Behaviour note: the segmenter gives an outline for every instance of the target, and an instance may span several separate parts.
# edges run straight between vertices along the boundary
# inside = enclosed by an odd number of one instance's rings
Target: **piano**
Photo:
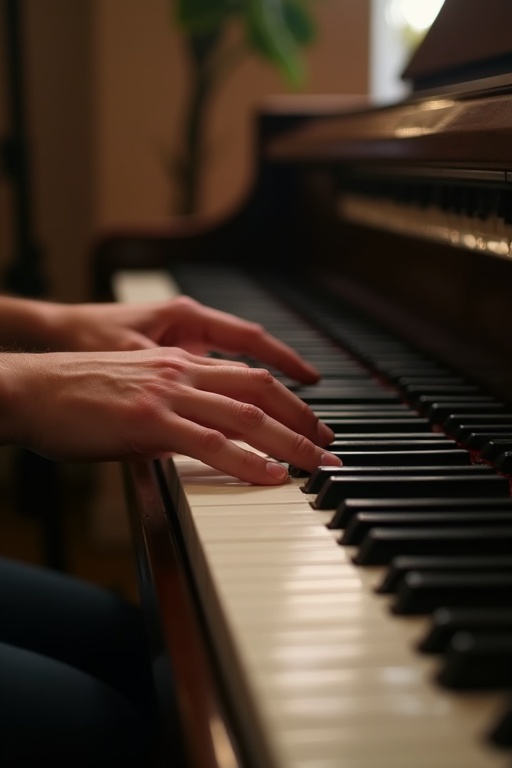
[[[308,111],[285,99],[260,112],[257,127],[258,172],[251,195],[238,211],[216,222],[174,224],[168,232],[113,232],[98,242],[93,261],[93,289],[96,300],[157,300],[185,292],[208,304],[262,322],[320,368],[324,378],[315,388],[286,382],[333,427],[343,468],[319,468],[309,475],[291,466],[289,482],[280,488],[250,487],[185,456],[125,465],[126,494],[138,561],[142,604],[147,617],[162,724],[159,766],[206,768],[503,768],[512,765],[512,364],[510,337],[512,321],[512,52],[509,37],[512,8],[506,1],[448,0],[404,73],[412,84],[410,95],[396,103]]]

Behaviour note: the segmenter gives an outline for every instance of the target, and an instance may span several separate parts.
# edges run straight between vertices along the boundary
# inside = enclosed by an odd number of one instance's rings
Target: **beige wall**
[[[186,83],[186,73],[179,37],[170,20],[169,0],[26,0],[27,15],[26,28],[32,154],[35,179],[38,238],[45,250],[52,295],[65,301],[86,298],[87,258],[96,235],[114,226],[130,227],[168,220],[174,193],[164,165],[175,140]],[[251,56],[239,66],[218,94],[211,117],[210,142],[214,155],[208,167],[204,211],[221,212],[232,208],[251,184],[253,110],[264,96],[288,90],[273,68]],[[368,89],[368,0],[317,0],[315,11],[319,27],[319,40],[308,56],[310,78],[304,90],[310,93],[362,94]]]

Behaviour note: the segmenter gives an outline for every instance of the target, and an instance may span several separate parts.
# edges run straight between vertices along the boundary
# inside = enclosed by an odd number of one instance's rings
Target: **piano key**
[[[512,433],[512,418],[503,416],[494,416],[482,419],[475,419],[472,417],[466,420],[455,415],[451,418],[448,426],[456,440],[464,440],[471,432],[476,433],[495,432],[499,438],[502,434]]]
[[[508,555],[512,545],[512,526],[503,526],[498,528],[463,528],[443,529],[429,528],[410,530],[398,528],[394,529],[373,529],[368,533],[354,557],[354,562],[359,565],[387,565],[396,557],[402,555],[420,555],[424,556],[441,555],[467,556],[486,555]]]
[[[376,412],[383,415],[388,414],[393,416],[396,414],[408,414],[412,411],[407,404],[401,402],[389,404],[369,404],[362,406],[358,404],[353,404],[339,405],[326,403],[318,407],[311,408],[319,418],[333,416],[341,416],[353,414],[357,414],[361,416],[373,416]]]
[[[341,406],[337,407],[335,406],[330,410],[326,408],[313,409],[314,413],[323,420],[331,419],[340,421],[356,419],[363,419],[367,420],[376,419],[388,419],[401,420],[419,417],[402,403],[398,406],[394,405],[382,408],[378,406],[372,410],[368,407],[362,408],[358,406],[346,407]]]
[[[454,410],[452,414],[448,415],[443,423],[443,428],[449,432],[453,432],[461,425],[465,423],[479,424],[494,424],[499,425],[512,423],[512,415],[507,411],[502,411],[498,408],[495,413],[491,412],[478,412],[478,408],[475,412],[462,412]]]
[[[456,498],[384,499],[347,499],[339,504],[329,525],[333,529],[345,528],[356,513],[385,511],[397,513],[401,511],[406,513],[426,511],[437,512],[449,511],[454,512],[459,510],[463,512],[476,511],[503,511],[512,509],[512,498],[482,498],[454,497]]]
[[[442,607],[435,610],[432,614],[430,619],[431,623],[427,631],[417,644],[418,649],[422,652],[436,654],[445,652],[449,647],[454,636],[461,631],[490,632],[494,634],[498,632],[512,632],[512,609],[509,605],[498,609],[487,607],[468,608],[464,607]]]
[[[442,384],[425,383],[421,384],[409,384],[401,387],[401,391],[404,392],[407,401],[413,403],[417,403],[427,402],[422,398],[425,396],[449,396],[470,395],[472,396],[482,394],[480,387],[470,384]]]
[[[375,441],[384,441],[388,444],[400,443],[402,441],[406,441],[409,446],[415,441],[423,442],[428,441],[429,446],[441,444],[446,448],[451,446],[455,448],[459,447],[456,441],[449,437],[441,433],[428,431],[421,432],[399,432],[395,431],[387,432],[376,432],[356,433],[352,431],[336,434],[331,445],[343,444],[345,442],[363,441],[369,444]]]
[[[471,464],[471,458],[468,452],[461,449],[453,448],[448,450],[420,451],[416,450],[410,451],[339,451],[338,455],[345,466],[418,466],[427,465],[436,466],[452,464],[462,466]],[[313,476],[308,472],[290,465],[289,472],[291,477],[304,478]],[[318,467],[313,473],[325,474],[330,467]]]
[[[512,438],[511,425],[501,431],[499,426],[495,427],[498,431],[490,431],[493,429],[492,424],[481,428],[482,430],[487,429],[488,431],[480,431],[480,428],[474,431],[474,427],[465,425],[459,427],[455,436],[462,446],[468,450],[479,451],[484,448],[489,441],[500,436],[508,437]],[[457,437],[458,432],[461,436]]]
[[[332,476],[312,503],[314,509],[336,509],[340,502],[348,498],[383,498],[451,497],[472,494],[476,496],[499,496],[506,497],[510,495],[509,481],[504,477],[495,474],[479,476],[463,474],[444,477],[439,475],[382,477],[366,476],[360,479]]]
[[[438,437],[433,434],[424,433],[426,434],[420,438],[414,438],[408,439],[403,433],[398,437],[393,437],[391,434],[387,439],[383,439],[382,435],[376,438],[361,439],[357,436],[350,440],[346,434],[342,439],[337,439],[328,447],[330,452],[341,457],[345,451],[373,452],[388,451],[397,451],[402,452],[406,450],[416,451],[427,450],[433,451],[436,450],[445,451],[450,448],[455,449],[459,448],[458,444],[454,441],[442,436]]]
[[[482,456],[490,461],[493,461],[498,458],[501,454],[512,450],[512,439],[497,438],[489,441],[482,449]]]
[[[325,588],[321,573],[332,567],[343,568],[343,576],[332,576],[340,590],[360,580],[363,587],[366,570],[353,566],[343,547],[338,547],[328,530],[324,544],[301,541],[284,542],[283,563],[279,547],[271,541],[258,540],[256,549],[236,541],[212,541],[202,544],[202,525],[210,537],[212,519],[218,515],[218,527],[230,529],[232,516],[248,519],[248,533],[254,529],[254,520],[269,505],[292,507],[293,503],[277,489],[274,497],[263,494],[252,504],[245,488],[237,486],[233,494],[215,493],[211,508],[205,501],[213,478],[201,468],[198,483],[189,472],[185,481],[190,492],[181,497],[180,515],[200,563],[208,563],[201,570],[200,592],[224,681],[250,742],[249,751],[256,764],[293,768],[371,768],[382,765],[382,754],[393,754],[393,768],[431,768],[433,763],[439,768],[485,768],[499,764],[479,738],[497,705],[492,695],[469,703],[429,684],[432,669],[412,650],[415,622],[393,623],[362,587],[359,603],[339,603],[344,611],[339,617],[333,612],[331,599],[308,604],[313,623],[296,610],[291,624],[283,620],[279,610],[268,611],[266,597],[260,593],[255,600],[262,612],[252,616],[248,596],[260,592],[267,582],[272,587],[272,605],[285,604],[290,594],[312,593],[311,581]],[[309,569],[299,581],[291,582],[292,572]],[[280,575],[272,579],[273,572],[286,575],[281,585]],[[303,494],[293,485],[314,516]],[[186,467],[176,458],[172,466]],[[325,408],[337,407],[325,401]]]
[[[512,451],[507,451],[499,456],[495,461],[494,466],[501,472],[508,474],[512,474]]]
[[[339,453],[345,466],[376,466],[380,465],[389,466],[429,466],[454,465],[464,466],[470,464],[470,455],[462,449],[453,448],[448,450],[426,450],[396,451],[392,450],[386,451],[344,451]]]
[[[343,433],[343,431],[364,435],[365,433],[396,432],[405,433],[410,432],[414,433],[431,432],[431,426],[428,419],[413,416],[409,418],[405,417],[393,418],[371,418],[361,419],[357,418],[335,419],[326,419],[327,425],[336,433]]]
[[[443,528],[487,526],[512,525],[512,512],[459,512],[409,512],[391,513],[387,512],[359,513],[355,515],[345,529],[340,539],[340,543],[346,546],[359,546],[368,532],[373,528],[396,528],[403,527],[409,529],[430,527]]]
[[[415,557],[399,556],[392,560],[389,568],[376,588],[376,592],[380,594],[392,594],[396,591],[405,574],[412,571],[434,572],[439,571],[458,573],[499,572],[512,572],[512,557],[442,557],[438,556],[424,557]]]
[[[482,403],[478,402],[447,401],[443,402],[438,400],[431,403],[427,406],[422,408],[427,414],[433,423],[442,425],[448,431],[455,420],[449,421],[450,417],[459,415],[470,416],[465,420],[468,421],[474,416],[487,415],[498,415],[505,414],[505,410],[506,406],[501,403],[493,402]]]
[[[437,608],[444,606],[508,608],[512,601],[512,574],[500,573],[457,574],[451,573],[428,573],[417,571],[406,574],[399,586],[390,608],[396,615],[418,615],[431,613]]]
[[[434,362],[429,365],[422,366],[420,370],[414,365],[391,366],[383,373],[389,381],[398,384],[402,378],[406,377],[421,376],[422,379],[434,379],[443,376],[449,376],[453,375],[453,371]]]
[[[441,377],[403,376],[396,381],[397,386],[402,390],[406,390],[408,386],[421,386],[425,384],[427,386],[446,385],[451,386],[463,385],[467,383],[466,378],[459,376],[447,376]]]
[[[319,494],[331,477],[357,477],[362,475],[389,476],[396,476],[443,475],[448,476],[456,474],[481,475],[494,475],[495,471],[490,465],[469,463],[456,465],[409,465],[385,466],[374,465],[352,466],[347,465],[331,468],[335,470],[331,472],[328,466],[316,468],[311,476],[311,482],[307,484],[308,490],[304,487],[305,492]]]
[[[326,402],[336,404],[348,404],[352,403],[365,404],[384,404],[392,402],[400,402],[399,395],[391,391],[382,390],[373,392],[366,392],[356,388],[344,391],[337,387],[332,387],[320,389],[313,387],[302,387],[295,393],[310,406],[321,405]]]
[[[474,631],[463,631],[454,635],[450,647],[445,656],[437,678],[442,685],[454,689],[472,689],[507,688],[512,686],[512,633],[481,633]]]

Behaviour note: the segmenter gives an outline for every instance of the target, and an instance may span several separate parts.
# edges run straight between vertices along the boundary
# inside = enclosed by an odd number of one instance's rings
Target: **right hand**
[[[270,456],[310,471],[320,464],[340,465],[339,460],[324,450],[334,437],[332,431],[316,417],[309,407],[264,369],[254,369],[241,364],[197,356],[178,348],[157,347],[152,349],[124,352],[72,352],[32,354],[12,353],[0,356],[0,378],[3,383],[0,399],[3,422],[2,432],[4,441],[21,445],[50,458],[84,461],[154,458],[177,452],[198,459],[224,473],[254,484],[278,485],[287,479],[285,467],[265,457]],[[262,456],[235,443],[234,438],[267,455]]]

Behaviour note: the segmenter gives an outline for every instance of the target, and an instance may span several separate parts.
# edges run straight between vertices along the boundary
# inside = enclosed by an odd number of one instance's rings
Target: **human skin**
[[[310,408],[265,369],[204,356],[208,351],[250,356],[305,384],[318,381],[318,372],[260,326],[204,306],[184,296],[170,302],[138,305],[108,304],[64,305],[12,298],[0,302],[0,343],[36,350],[67,350],[54,352],[5,352],[0,355],[0,440],[5,444],[22,445],[49,458],[91,461],[154,458],[177,452],[192,456],[217,469],[251,483],[273,485],[286,481],[287,470],[270,456],[311,471],[320,464],[340,464],[339,460],[324,450],[334,437],[332,431],[316,417]]]

